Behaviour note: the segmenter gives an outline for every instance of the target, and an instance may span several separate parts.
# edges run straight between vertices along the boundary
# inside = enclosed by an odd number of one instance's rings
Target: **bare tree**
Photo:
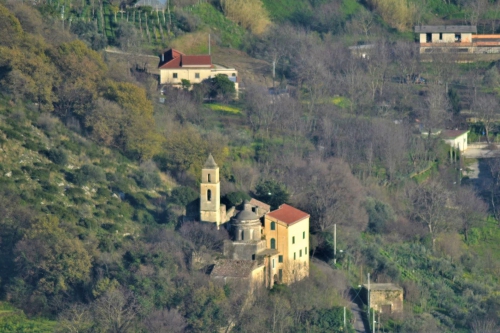
[[[222,250],[222,245],[224,240],[229,238],[227,231],[223,228],[217,230],[216,226],[212,224],[205,223],[191,222],[186,222],[182,224],[178,232],[185,238],[189,240],[194,244],[197,249],[201,248],[203,245],[206,249],[213,250]]]
[[[476,194],[475,189],[468,187],[460,187],[455,194],[455,202],[458,210],[458,214],[461,219],[462,225],[462,229],[466,243],[468,240],[468,236],[470,229],[479,225],[485,218],[487,213],[488,207],[486,203],[480,198]]]
[[[331,230],[334,224],[344,225],[358,230],[362,230],[366,227],[367,221],[366,211],[360,206],[364,197],[364,192],[362,187],[358,180],[353,176],[349,167],[345,162],[339,159],[331,159],[323,162],[317,158],[293,173],[304,175],[300,182],[301,190],[297,190],[297,202],[305,203],[307,211],[311,213],[312,228],[322,232]]]
[[[58,316],[58,323],[57,327],[56,332],[63,332],[74,333],[85,332],[92,326],[93,322],[91,315],[91,311],[87,305],[79,304],[72,304]]]
[[[149,333],[161,333],[166,332],[177,333],[181,333],[185,332],[187,325],[186,319],[175,309],[171,309],[169,310],[165,309],[163,310],[159,310],[152,313],[143,320],[143,325],[145,326]]]
[[[490,143],[490,133],[496,121],[500,115],[499,110],[498,100],[492,95],[488,94],[483,94],[479,93],[474,101],[472,107],[473,109],[481,120],[483,124],[486,136],[487,142]]]
[[[131,331],[139,311],[140,306],[135,296],[131,291],[124,289],[114,289],[109,291],[98,299],[93,306],[94,318],[97,325],[107,332],[116,333],[125,333]]]
[[[415,186],[409,188],[408,195],[411,206],[410,211],[410,218],[415,222],[421,223],[426,226],[432,239],[432,244],[433,252],[435,249],[435,241],[438,234],[450,230],[452,227],[452,223],[453,218],[449,200],[450,194],[442,185],[434,181]]]

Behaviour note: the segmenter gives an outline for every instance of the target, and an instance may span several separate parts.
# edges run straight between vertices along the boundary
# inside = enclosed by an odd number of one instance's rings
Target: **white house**
[[[462,152],[466,150],[467,148],[467,142],[468,130],[445,130],[441,132],[441,136],[446,143],[447,143],[454,148],[458,149]]]

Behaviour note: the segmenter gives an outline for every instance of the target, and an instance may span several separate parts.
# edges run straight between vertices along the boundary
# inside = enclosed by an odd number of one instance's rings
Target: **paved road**
[[[466,158],[495,158],[500,157],[500,149],[491,150],[486,148],[485,148],[468,147],[466,151],[462,152],[462,156]]]
[[[365,327],[364,325],[362,311],[356,303],[352,302],[351,301],[350,306],[351,310],[353,314],[355,320],[354,325],[353,324],[356,333],[366,333]]]

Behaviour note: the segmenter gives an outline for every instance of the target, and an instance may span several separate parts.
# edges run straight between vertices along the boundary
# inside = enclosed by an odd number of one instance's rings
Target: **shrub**
[[[391,206],[383,202],[377,200],[371,197],[368,197],[365,203],[365,208],[367,212],[369,221],[368,223],[368,227],[372,232],[376,233],[380,233],[384,232],[386,227],[386,223],[389,222],[394,221],[395,217],[394,212]]]
[[[62,149],[57,148],[55,149],[51,149],[46,152],[46,157],[50,160],[55,164],[63,166],[67,164],[68,160],[68,156],[66,152]]]
[[[81,148],[82,146],[76,142],[69,140],[65,140],[61,142],[61,146],[62,146],[73,153],[77,155],[79,155],[81,152]]]
[[[106,176],[104,172],[100,167],[92,165],[84,165],[78,170],[74,173],[72,178],[72,182],[78,185],[84,185],[90,182],[98,183],[102,182],[106,180]]]
[[[242,191],[237,191],[235,192],[231,192],[227,194],[223,197],[221,201],[228,207],[236,206],[240,204],[245,200],[250,200],[251,198],[248,194]]]
[[[1,127],[0,130],[4,132],[8,139],[11,139],[21,141],[23,140],[23,136],[16,131],[15,130],[3,127]]]
[[[57,118],[53,117],[49,114],[48,113],[44,113],[39,116],[37,121],[36,126],[42,129],[47,132],[52,132],[56,127],[58,122]]]
[[[143,193],[138,192],[136,193],[127,193],[125,197],[130,203],[133,207],[146,207],[147,203],[148,205],[148,200]]]
[[[179,186],[181,187],[174,188],[171,193],[170,198],[171,202],[180,206],[184,206],[198,198],[199,194],[191,188],[183,186]]]
[[[84,190],[78,187],[73,187],[75,188],[67,188],[65,192],[65,194],[68,198],[73,199],[77,197],[81,197],[85,195],[85,194]]]
[[[135,210],[134,217],[135,220],[141,223],[148,224],[153,224],[155,223],[155,219],[148,211],[142,210]]]
[[[226,17],[245,28],[250,30],[255,34],[259,35],[264,33],[270,25],[271,23],[269,16],[261,0],[221,0],[221,4]]]
[[[43,149],[43,145],[38,142],[36,142],[30,139],[27,139],[23,145],[26,148],[33,151],[37,152]]]
[[[135,175],[135,179],[138,185],[141,187],[148,189],[153,189],[161,185],[161,179],[158,173],[158,171],[139,170]]]
[[[40,169],[35,169],[31,172],[30,176],[33,180],[44,181],[48,181],[50,177],[50,171],[45,169],[39,168]]]

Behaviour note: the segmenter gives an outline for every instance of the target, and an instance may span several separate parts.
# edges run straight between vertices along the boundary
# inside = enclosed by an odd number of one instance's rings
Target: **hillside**
[[[494,332],[499,330],[500,210],[500,159],[483,160],[481,170],[494,180],[478,189],[468,179],[468,162],[459,150],[446,144],[437,133],[442,129],[469,130],[468,142],[487,141],[490,150],[500,142],[500,66],[490,54],[460,62],[448,54],[421,55],[412,32],[413,24],[477,24],[480,33],[498,33],[497,4],[409,0],[380,0],[367,2],[323,0],[227,0],[216,2],[172,0],[164,10],[134,6],[135,1],[52,0],[33,3],[0,0],[0,332],[22,332],[352,332],[351,324],[344,328],[344,306],[349,319],[352,298],[360,293],[369,272],[372,283],[394,283],[404,289],[404,312],[376,314],[378,332]],[[286,203],[310,214],[310,277],[291,284],[275,283],[270,290],[262,288],[249,297],[241,281],[218,285],[207,273],[222,255],[223,242],[230,237],[226,229],[190,221],[199,211],[201,168],[210,153],[220,168],[222,202],[232,208],[252,196],[275,207]],[[160,103],[156,69],[159,51],[173,47],[187,54],[207,54],[209,33],[213,63],[236,68],[243,89],[235,100],[234,86],[227,78],[165,89]],[[367,44],[362,57],[348,47]],[[274,62],[276,93],[270,95]]]

